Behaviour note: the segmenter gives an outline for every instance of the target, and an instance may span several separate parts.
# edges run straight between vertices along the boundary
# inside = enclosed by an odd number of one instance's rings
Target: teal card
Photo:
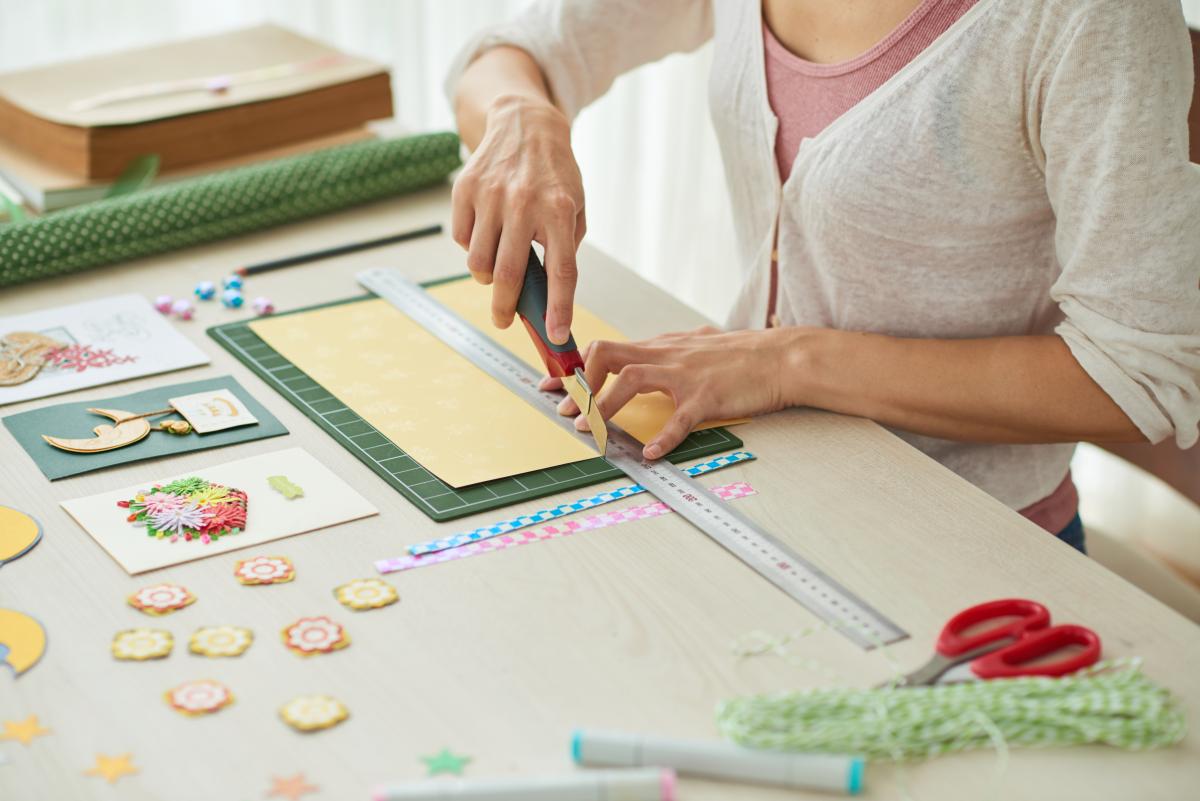
[[[4,417],[3,422],[18,443],[27,451],[41,471],[51,480],[72,476],[112,466],[287,434],[287,429],[230,375],[217,378],[169,385],[128,395],[52,405]],[[174,435],[155,430],[138,442],[112,450],[90,453],[78,453],[59,449],[46,442],[42,435],[64,438],[86,438],[94,436],[92,428],[112,420],[86,411],[90,408],[117,409],[134,413],[147,412],[170,407],[168,399],[220,389],[231,391],[257,420],[257,424],[200,434]],[[152,422],[182,419],[177,413],[153,417]]]

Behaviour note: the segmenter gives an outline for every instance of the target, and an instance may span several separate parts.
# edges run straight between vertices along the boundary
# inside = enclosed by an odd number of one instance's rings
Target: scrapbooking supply
[[[396,603],[399,599],[399,595],[393,586],[379,579],[368,578],[355,580],[335,588],[334,594],[338,602],[351,609],[358,610],[367,610],[381,608]]]
[[[155,310],[164,315],[171,313],[174,301],[172,296],[163,294],[156,297],[153,303]]]
[[[171,633],[165,630],[145,628],[118,631],[114,636],[111,646],[111,652],[115,659],[125,661],[142,661],[167,657],[173,649],[173,638]]]
[[[191,320],[194,315],[194,308],[191,302],[185,299],[180,299],[173,302],[171,306],[171,313],[175,316],[182,320],[187,321]]]
[[[167,691],[164,696],[168,704],[177,711],[187,716],[197,716],[215,713],[233,703],[234,697],[231,691],[221,683],[214,680],[203,679],[184,683]]]
[[[332,728],[349,717],[349,710],[339,701],[326,695],[308,695],[297,697],[286,703],[280,710],[280,716],[289,725],[298,731],[309,732]]]
[[[628,497],[646,492],[643,486],[635,484],[621,487],[551,508],[454,535],[409,546],[409,553],[416,556],[432,553],[484,540]],[[742,451],[717,457],[686,469],[687,475],[695,477],[735,464],[753,460],[755,455]]]
[[[464,772],[466,765],[472,760],[469,756],[454,754],[449,748],[443,748],[439,753],[429,756],[422,756],[421,759],[425,764],[428,775],[432,776],[443,773],[460,775]]]
[[[439,223],[419,229],[399,234],[361,242],[350,243],[320,250],[241,267],[236,271],[239,275],[248,276],[328,258],[332,258],[368,249],[386,246],[418,238],[440,234],[443,229]]]
[[[258,163],[193,178],[178,180],[125,196],[93,202],[28,221],[0,227],[0,286],[54,276],[212,241],[303,219],[436,184],[460,166],[458,137],[451,133],[430,133],[401,138],[363,141]]]
[[[673,770],[658,768],[637,768],[625,770],[591,771],[544,777],[513,777],[448,781],[444,779],[383,785],[372,789],[372,801],[542,801],[671,801],[676,798],[676,779]]]
[[[194,289],[194,293],[197,298],[203,301],[208,301],[214,298],[216,291],[216,285],[211,281],[206,280],[198,283]]]
[[[25,613],[10,609],[0,608],[0,665],[6,666],[17,678],[34,666],[46,651],[47,637],[45,629],[36,619]]]
[[[323,615],[309,618],[302,618],[282,630],[282,637],[285,647],[302,656],[311,656],[317,654],[327,654],[347,647],[350,643],[349,636],[340,624]]]
[[[563,521],[533,530],[524,530],[417,556],[411,554],[386,560],[376,561],[375,567],[381,574],[427,566],[539,542],[562,538],[581,532],[594,530],[633,521],[670,514],[673,510],[661,502],[647,504]],[[752,486],[744,482],[736,482],[732,484],[713,488],[713,492],[725,502],[757,494]]]
[[[231,428],[257,424],[258,420],[243,401],[228,388],[218,388],[183,396],[170,398],[168,402],[173,410],[181,414],[194,430],[201,434],[207,434]]]
[[[253,634],[250,629],[233,626],[211,626],[197,629],[189,638],[189,651],[194,654],[210,657],[232,657],[241,655],[249,648],[253,641]]]
[[[43,531],[39,522],[28,514],[6,506],[0,506],[0,567],[23,556],[33,549],[42,539]]]
[[[295,571],[293,563],[287,558],[282,556],[258,556],[252,558],[238,561],[234,568],[234,575],[238,582],[244,585],[266,585],[290,582],[295,579]]]
[[[26,331],[11,331],[0,338],[0,386],[13,386],[30,381],[52,360],[52,355],[58,353],[67,344],[42,334]]]
[[[103,424],[93,427],[94,436],[87,438],[67,438],[42,434],[42,440],[58,449],[75,453],[99,453],[128,446],[140,441],[154,431],[180,436],[192,433],[192,425],[186,421],[167,420],[151,425],[146,418],[177,413],[175,407],[150,412],[138,413],[115,409],[88,408],[87,412],[112,419],[114,425]]]
[[[271,798],[276,797],[286,799],[290,801],[298,801],[304,795],[318,792],[320,788],[309,783],[301,772],[289,777],[271,777],[271,785],[264,797]]]
[[[50,734],[51,730],[41,725],[36,715],[31,715],[21,721],[4,721],[0,736],[0,740],[6,740],[15,741],[27,746],[31,744],[35,738]]]
[[[144,529],[147,536],[172,542],[198,540],[206,545],[222,536],[239,533],[245,528],[248,497],[244,491],[214,483],[194,475],[140,491],[131,499],[117,502],[117,506],[129,510],[128,521]]]
[[[252,304],[253,311],[259,316],[266,316],[274,313],[275,309],[274,305],[270,299],[262,296],[255,298]]]
[[[907,633],[874,607],[731,506],[723,503],[668,460],[645,461],[642,443],[626,432],[614,415],[604,460],[636,481],[703,533],[820,619],[838,622],[837,631],[865,650],[905,639]],[[510,352],[396,270],[379,268],[358,273],[356,280],[500,384],[538,414],[581,444],[592,442],[591,435],[576,430],[573,421],[557,412],[563,393],[540,390],[541,371]]]
[[[865,764],[861,757],[829,754],[791,754],[748,749],[720,741],[682,740],[657,736],[587,729],[574,732],[571,741],[571,755],[576,764],[589,767],[668,767],[683,775],[692,775],[721,780],[855,794],[862,790]]]
[[[237,290],[239,291],[243,289],[243,280],[241,276],[237,274],[233,274],[223,277],[221,283],[223,289],[228,290]]]
[[[221,299],[222,304],[227,308],[234,309],[240,308],[244,302],[244,298],[240,290],[234,289],[226,289],[222,292]]]
[[[287,499],[292,500],[303,497],[304,493],[302,488],[289,480],[284,476],[268,476],[268,484]]]
[[[101,754],[96,755],[94,765],[83,772],[85,776],[101,778],[113,785],[122,778],[139,773],[138,768],[134,766],[132,755],[128,753],[116,756],[109,756]]]
[[[129,604],[140,611],[153,616],[160,616],[170,614],[194,603],[197,599],[188,589],[179,585],[164,583],[143,588],[130,595],[127,600]]]
[[[871,760],[908,760],[985,747],[1031,746],[1036,747],[1103,744],[1135,751],[1173,745],[1186,734],[1186,721],[1178,699],[1143,675],[1138,659],[1103,662],[1073,675],[1056,678],[1038,676],[907,687],[889,686],[871,689],[829,688],[734,699],[717,705],[716,720],[721,735],[742,746],[777,751],[860,754]]]

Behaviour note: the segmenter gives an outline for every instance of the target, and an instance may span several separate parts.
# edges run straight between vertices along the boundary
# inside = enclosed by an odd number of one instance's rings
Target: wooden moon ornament
[[[152,426],[144,417],[136,417],[133,413],[120,410],[90,408],[89,412],[107,417],[113,420],[116,425],[100,424],[93,429],[96,436],[91,438],[64,438],[42,435],[45,441],[56,448],[77,453],[96,453],[120,448],[137,442],[149,435]]]

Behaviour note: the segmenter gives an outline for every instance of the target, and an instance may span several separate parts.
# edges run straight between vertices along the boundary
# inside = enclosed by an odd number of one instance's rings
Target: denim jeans
[[[1061,531],[1056,534],[1057,538],[1086,555],[1085,533],[1080,516],[1077,514]]]

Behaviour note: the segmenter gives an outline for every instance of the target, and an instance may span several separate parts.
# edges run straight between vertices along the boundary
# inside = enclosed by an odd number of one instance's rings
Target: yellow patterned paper
[[[594,457],[597,451],[567,433],[384,300],[370,300],[255,321],[249,326],[259,337],[336,396],[433,474],[455,488]],[[432,287],[431,294],[526,361],[542,370],[537,353],[519,321],[505,331],[494,329],[490,316],[490,289],[467,279]],[[639,396],[616,417],[616,423],[644,442],[656,433],[674,410],[669,397],[657,393]],[[625,340],[620,333],[578,305],[572,329],[580,346],[595,339]]]

